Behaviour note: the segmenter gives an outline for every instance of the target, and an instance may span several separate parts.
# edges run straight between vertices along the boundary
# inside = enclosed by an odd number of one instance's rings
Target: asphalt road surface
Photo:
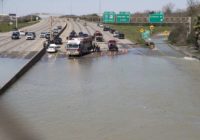
[[[49,31],[50,27],[50,21],[49,19],[45,19],[32,26],[26,27],[20,30],[27,31],[31,31],[36,32],[36,39],[34,40],[26,40],[25,36],[21,36],[21,39],[17,40],[12,40],[11,37],[11,32],[7,33],[1,33],[0,36],[0,57],[13,58],[30,58],[36,54],[36,53],[42,49],[44,40],[39,38],[40,33],[43,32]],[[56,18],[58,19],[54,19],[53,26],[53,28],[59,25],[65,26],[66,22],[67,21],[60,19]]]

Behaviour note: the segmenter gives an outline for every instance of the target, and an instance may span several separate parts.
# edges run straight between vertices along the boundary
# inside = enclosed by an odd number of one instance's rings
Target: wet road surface
[[[1,87],[13,77],[16,73],[21,68],[26,64],[28,60],[22,59],[18,59],[4,58],[0,58],[0,87]]]
[[[199,140],[200,136],[200,66],[199,61],[190,61],[186,60],[182,57],[175,57],[159,55],[147,55],[153,51],[137,48],[129,50],[128,54],[118,55],[97,55],[101,57],[90,57],[95,54],[87,55],[81,58],[76,58],[58,57],[46,54],[40,62],[38,63],[10,89],[0,99],[0,114],[4,114],[0,118],[0,139],[6,140],[17,136],[21,140],[25,134],[27,140],[30,136],[34,140],[53,140],[57,139],[62,140],[131,140],[135,139],[146,140],[167,140],[171,139],[182,140]]]

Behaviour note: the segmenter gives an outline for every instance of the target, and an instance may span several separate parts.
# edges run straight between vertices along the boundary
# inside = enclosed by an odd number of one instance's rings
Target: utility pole
[[[192,30],[192,17],[189,17],[188,20],[188,30],[187,37],[191,34]]]
[[[50,41],[54,40],[53,39],[52,30],[52,26],[53,22],[52,19],[52,15],[50,18],[50,29],[49,27],[50,33]]]
[[[101,0],[99,0],[99,22],[101,22]]]
[[[70,15],[72,15],[72,0],[70,0]]]
[[[4,0],[2,0],[2,16],[4,12]]]
[[[18,27],[18,20],[16,15],[16,30]]]

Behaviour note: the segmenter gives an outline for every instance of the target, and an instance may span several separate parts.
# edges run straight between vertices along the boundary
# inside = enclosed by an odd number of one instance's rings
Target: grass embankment
[[[7,32],[13,30],[15,27],[15,22],[13,25],[9,25],[9,23],[0,23],[0,32]],[[18,27],[19,29],[24,27],[32,25],[37,23],[40,21],[34,21],[32,22],[28,22],[18,23]]]
[[[119,31],[124,33],[127,39],[128,39],[136,43],[144,43],[141,37],[140,29],[142,28],[145,29],[149,29],[149,26],[143,26],[127,25],[110,25],[110,27],[115,29]],[[170,29],[170,27],[168,26],[155,26],[155,29],[153,30],[153,34],[151,35],[163,32],[167,30],[168,32]]]

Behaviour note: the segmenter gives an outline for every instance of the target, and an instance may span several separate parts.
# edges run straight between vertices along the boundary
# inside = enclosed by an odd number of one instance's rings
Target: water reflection
[[[149,139],[159,140],[165,138],[187,140],[189,139],[198,140],[200,136],[199,131],[200,101],[199,103],[200,79],[200,71],[199,62],[187,61],[180,59],[146,57],[130,53],[126,55],[122,55],[95,57],[91,58],[90,56],[75,59],[61,58],[63,59],[54,58],[44,59],[36,65],[22,78],[2,97],[0,106],[9,107],[9,109],[0,109],[0,113],[7,114],[20,119],[21,123],[31,129],[27,129],[23,130],[26,134],[26,130],[31,130],[27,133],[33,132],[44,139],[51,140],[59,139],[64,140],[64,139],[71,140],[77,139],[89,140],[93,139],[98,140],[106,139],[113,140],[121,139],[125,140],[140,139]],[[0,118],[0,122],[4,122],[4,118]],[[12,113],[3,113],[7,110]],[[15,118],[11,118],[14,122]]]

